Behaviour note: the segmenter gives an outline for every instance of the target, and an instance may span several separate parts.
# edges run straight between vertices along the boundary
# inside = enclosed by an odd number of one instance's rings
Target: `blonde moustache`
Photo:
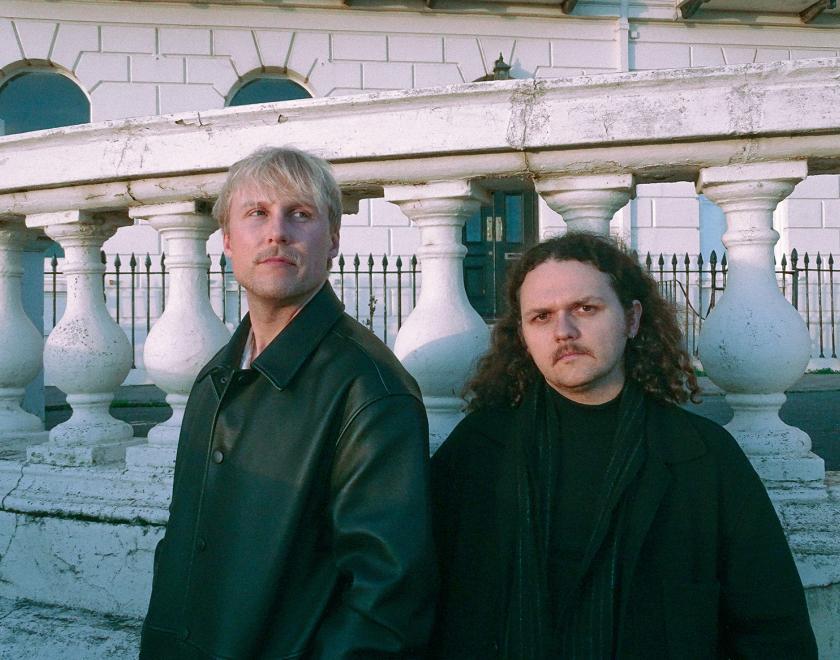
[[[299,258],[294,252],[275,247],[262,250],[255,255],[252,263],[257,264],[267,259],[272,258],[279,257],[289,261],[297,266],[299,262]]]

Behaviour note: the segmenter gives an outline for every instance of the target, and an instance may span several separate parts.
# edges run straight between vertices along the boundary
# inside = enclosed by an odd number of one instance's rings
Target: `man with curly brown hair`
[[[571,233],[539,244],[526,253],[510,277],[507,314],[494,327],[492,345],[467,388],[470,412],[433,457],[432,470],[436,533],[443,583],[432,657],[460,659],[625,658],[815,658],[817,653],[802,586],[782,529],[763,485],[733,438],[719,426],[676,405],[698,397],[699,388],[672,309],[634,257],[609,238],[586,233]]]

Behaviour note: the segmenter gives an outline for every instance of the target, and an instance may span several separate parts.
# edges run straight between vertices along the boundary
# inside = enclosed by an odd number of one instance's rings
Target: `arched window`
[[[243,85],[234,93],[229,102],[228,106],[235,106],[271,102],[311,98],[311,94],[302,86],[286,77],[261,77],[251,80]]]
[[[0,86],[0,119],[3,123],[0,127],[0,134],[8,135],[38,130],[86,123],[90,121],[90,102],[81,88],[68,77],[56,72],[35,70],[21,72],[13,75]]]

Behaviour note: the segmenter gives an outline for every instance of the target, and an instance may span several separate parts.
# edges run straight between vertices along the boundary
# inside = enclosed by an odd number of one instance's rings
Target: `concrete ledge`
[[[135,659],[138,654],[141,620],[100,615],[87,611],[42,605],[29,601],[0,598],[0,660],[42,660],[73,659],[97,660]]]
[[[123,463],[108,466],[64,467],[25,462],[20,455],[18,460],[0,460],[0,509],[11,512],[81,518],[90,520],[164,525],[168,518],[168,509],[172,486],[172,470],[128,470]]]

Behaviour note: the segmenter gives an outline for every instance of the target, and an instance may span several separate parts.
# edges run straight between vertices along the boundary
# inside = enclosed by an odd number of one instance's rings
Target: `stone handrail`
[[[486,196],[486,187],[508,178],[532,185],[571,228],[607,233],[613,214],[633,197],[637,183],[688,180],[721,206],[727,214],[730,284],[701,336],[702,361],[713,380],[723,386],[736,413],[730,426],[767,482],[791,497],[824,492],[824,469],[805,434],[782,423],[778,416],[784,390],[803,373],[809,352],[807,330],[782,297],[772,280],[773,209],[806,175],[840,171],[840,58],[701,69],[626,73],[553,80],[516,80],[241,107],[70,127],[0,138],[0,223],[7,226],[6,254],[20,251],[21,232],[39,229],[65,246],[70,282],[67,313],[48,338],[43,357],[54,367],[74,409],[73,419],[51,431],[49,443],[27,447],[29,459],[54,464],[94,464],[126,455],[127,430],[106,413],[113,389],[126,371],[126,348],[100,302],[98,248],[117,227],[143,218],[178,248],[168,263],[174,278],[166,313],[144,347],[156,382],[168,392],[174,418],[150,434],[150,444],[128,450],[130,466],[170,467],[184,400],[193,374],[227,336],[204,299],[193,294],[206,287],[205,240],[214,227],[206,202],[217,194],[229,165],[262,145],[287,144],[314,152],[332,161],[349,210],[359,198],[382,196],[398,205],[421,231],[424,285],[416,307],[399,332],[394,350],[419,380],[429,409],[434,443],[444,437],[460,414],[458,392],[487,341],[487,327],[468,303],[461,279],[461,226]],[[26,384],[22,375],[10,376],[7,389],[17,392]],[[187,339],[176,341],[167,325],[181,329]],[[86,376],[72,359],[95,367]],[[731,331],[751,322],[752,333]],[[8,298],[19,295],[13,285],[5,289]],[[6,277],[20,277],[15,266]]]
[[[703,167],[795,159],[807,160],[810,174],[840,171],[840,58],[701,69],[625,73],[554,80],[512,80],[366,95],[278,103],[84,125],[0,138],[0,213],[22,215],[63,210],[106,209],[214,197],[230,164],[264,144],[288,144],[312,151],[333,162],[341,186],[362,196],[380,195],[386,185],[424,183],[430,180],[540,177],[550,174],[632,173],[637,183],[695,179]]]

